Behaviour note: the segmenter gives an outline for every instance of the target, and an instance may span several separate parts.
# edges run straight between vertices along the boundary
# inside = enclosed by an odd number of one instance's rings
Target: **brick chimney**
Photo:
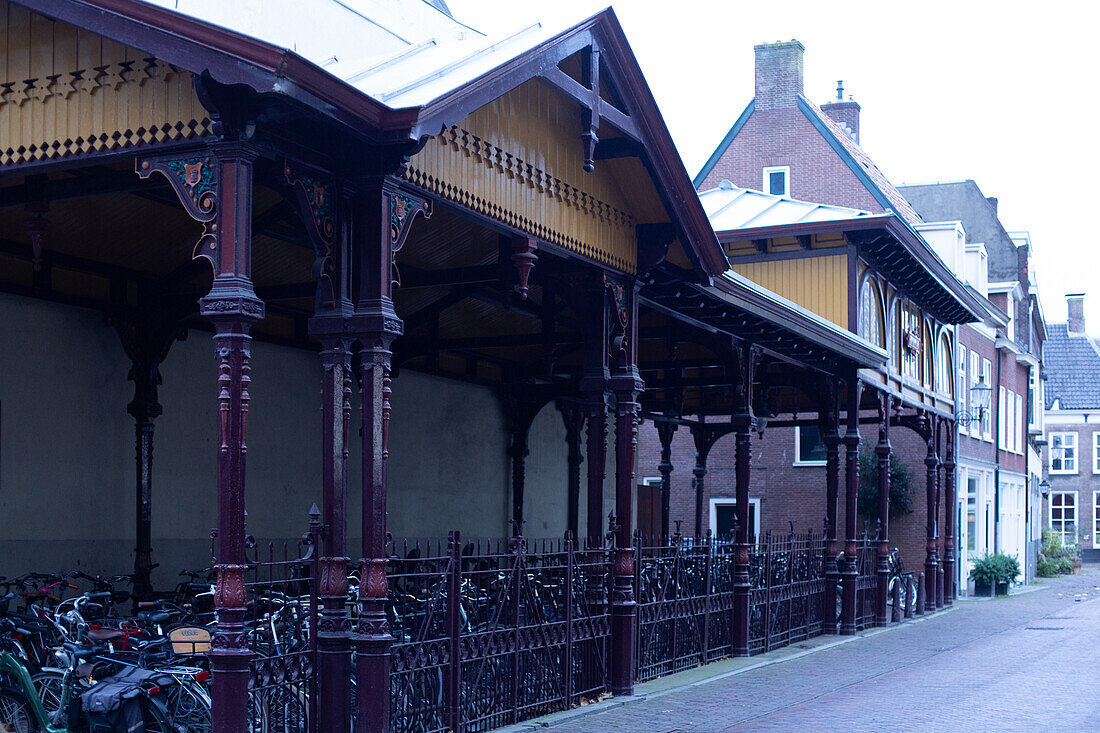
[[[833,120],[859,144],[859,116],[861,107],[857,102],[851,100],[833,102],[821,105],[820,109]]]
[[[998,206],[999,202],[997,197],[987,197],[986,199],[995,214],[999,213],[998,212]]]
[[[1086,295],[1083,293],[1066,294],[1068,310],[1068,319],[1067,323],[1068,333],[1072,335],[1085,335],[1084,299]]]
[[[755,105],[757,110],[767,110],[797,107],[797,97],[803,93],[804,46],[795,39],[788,42],[755,45]]]

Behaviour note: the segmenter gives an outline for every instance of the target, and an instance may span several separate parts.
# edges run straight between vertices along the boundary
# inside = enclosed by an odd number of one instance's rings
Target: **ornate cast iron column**
[[[200,312],[213,324],[217,368],[218,431],[217,442],[218,532],[217,582],[214,599],[217,621],[210,654],[211,664],[212,732],[217,733],[239,733],[246,731],[250,657],[244,623],[246,604],[245,571],[245,467],[247,450],[246,431],[249,403],[251,326],[264,316],[264,304],[255,294],[251,279],[252,166],[257,152],[245,143],[225,142],[189,157],[161,157],[138,160],[137,175],[147,179],[154,171],[165,176],[189,214],[204,225],[203,233],[194,249],[192,258],[205,257],[212,263],[215,275],[210,292],[200,300]]]
[[[735,530],[735,561],[733,569],[734,605],[733,611],[732,654],[736,656],[749,656],[749,632],[751,612],[750,553],[749,503],[751,472],[751,432],[753,428],[752,405],[756,366],[760,355],[754,346],[747,344],[738,349],[738,367],[739,375],[737,411],[731,418],[731,427],[735,436],[735,491],[737,516]]]
[[[845,448],[845,473],[846,485],[845,508],[845,549],[844,566],[841,572],[842,592],[841,624],[840,631],[841,635],[854,635],[857,630],[856,614],[857,610],[858,557],[857,518],[857,498],[859,478],[859,464],[858,457],[861,440],[859,433],[859,412],[862,383],[853,373],[848,380],[847,408],[847,426],[843,441]]]
[[[943,562],[945,582],[944,603],[949,606],[953,604],[955,589],[955,566],[956,562],[955,539],[956,472],[955,447],[958,432],[956,423],[952,421],[947,423],[946,450],[946,457],[944,463],[945,476],[944,503],[945,512],[944,519],[944,551]]]
[[[351,649],[350,625],[346,608],[348,584],[347,530],[348,450],[352,392],[351,341],[347,323],[351,315],[349,258],[349,222],[344,214],[349,208],[333,179],[288,161],[284,165],[284,179],[294,194],[314,247],[316,258],[313,270],[318,277],[314,313],[309,323],[309,333],[321,343],[323,550],[319,583],[320,615],[317,624],[317,640],[319,687],[319,730],[341,730],[348,720]]]
[[[669,535],[670,520],[671,474],[674,468],[671,458],[671,443],[678,424],[672,421],[656,421],[655,425],[661,446],[658,470],[661,476],[661,517],[662,539],[667,539]]]
[[[710,451],[720,434],[710,427],[692,425],[691,432],[696,450],[696,461],[693,471],[693,484],[695,492],[695,512],[694,535],[697,540],[702,539],[705,531],[704,524],[704,515],[706,510],[705,477],[707,473],[707,462]]]
[[[891,445],[889,441],[890,417],[890,400],[886,392],[879,392],[879,440],[875,450],[877,457],[879,500],[878,517],[877,588],[875,610],[875,626],[885,626],[889,623],[887,598],[890,572],[889,561],[889,518]]]
[[[615,496],[618,527],[613,562],[612,614],[611,627],[611,690],[614,695],[630,695],[633,690],[635,640],[634,627],[636,608],[633,592],[634,563],[632,541],[633,498],[635,477],[634,469],[640,408],[638,396],[645,386],[636,367],[637,299],[638,284],[634,282],[622,283],[604,275],[614,317],[610,348],[616,367],[610,383],[616,402],[616,463]]]
[[[925,460],[927,476],[926,503],[927,512],[926,533],[925,596],[927,610],[936,610],[936,590],[939,562],[937,550],[937,515],[936,502],[938,470],[939,461],[936,450],[936,437],[938,419],[932,415],[927,415],[925,419],[927,426],[927,455]]]
[[[567,459],[567,529],[575,540],[579,537],[580,470],[583,457],[581,450],[581,434],[584,422],[584,412],[577,403],[558,399],[556,404],[561,414],[566,431]]]
[[[602,548],[604,544],[604,485],[606,476],[607,442],[608,435],[607,414],[608,409],[607,392],[609,378],[608,355],[608,341],[607,296],[605,284],[597,275],[588,279],[579,290],[586,316],[582,324],[584,342],[583,373],[580,382],[581,399],[586,420],[586,458],[587,464],[586,487],[586,535],[589,548]]]
[[[394,310],[392,300],[393,254],[401,248],[415,215],[431,216],[431,203],[399,190],[388,181],[368,187],[355,196],[353,220],[353,248],[359,260],[360,295],[348,331],[358,340],[361,366],[363,537],[359,593],[360,614],[355,637],[358,710],[356,730],[365,733],[383,733],[390,728],[390,650],[393,640],[384,608],[388,591],[385,547],[386,525],[388,434],[390,412],[392,341],[403,332],[403,325]]]
[[[840,580],[836,559],[839,552],[838,535],[837,531],[840,473],[840,451],[839,418],[834,388],[833,411],[826,414],[824,428],[821,432],[823,443],[826,449],[826,489],[825,546],[823,574],[826,580],[823,602],[823,628],[827,634],[837,634],[835,592]]]

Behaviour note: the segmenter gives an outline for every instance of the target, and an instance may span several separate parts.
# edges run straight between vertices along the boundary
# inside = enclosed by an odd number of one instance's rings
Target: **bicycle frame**
[[[22,694],[27,701],[40,729],[46,733],[70,733],[67,726],[54,726],[35,689],[29,673],[24,665],[10,652],[0,652],[0,676],[11,680],[17,684],[15,691]],[[66,709],[71,698],[72,690],[71,680],[63,687],[62,710]]]

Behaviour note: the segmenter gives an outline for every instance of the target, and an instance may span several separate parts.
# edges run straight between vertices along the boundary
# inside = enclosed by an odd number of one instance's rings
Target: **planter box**
[[[975,581],[975,596],[985,596],[992,597],[995,591],[996,595],[1008,595],[1009,583],[996,583],[995,588],[992,584],[979,582]]]

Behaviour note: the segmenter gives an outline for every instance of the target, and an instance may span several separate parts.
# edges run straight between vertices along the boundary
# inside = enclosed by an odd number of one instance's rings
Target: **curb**
[[[913,624],[923,622],[954,611],[959,607],[954,605],[948,608],[937,610],[917,618],[905,619],[887,626],[868,629],[852,636],[842,637],[810,648],[793,651],[771,659],[767,659],[733,670],[717,673],[702,679],[651,692],[612,698],[537,718],[507,727],[494,729],[493,733],[531,733],[560,725],[626,705],[659,698],[669,694],[693,688],[772,665],[797,659],[812,654]],[[793,647],[784,647],[789,651]]]

